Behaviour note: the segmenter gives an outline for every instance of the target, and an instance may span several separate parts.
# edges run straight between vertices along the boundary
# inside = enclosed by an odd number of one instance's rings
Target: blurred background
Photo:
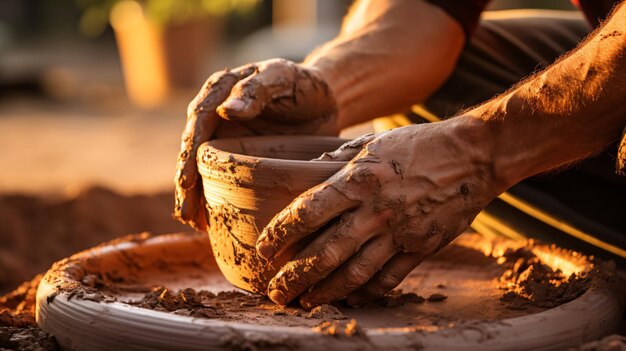
[[[48,267],[52,261],[116,236],[147,230],[160,233],[186,229],[171,219],[173,175],[187,105],[206,78],[214,71],[272,57],[282,57],[297,61],[318,45],[334,37],[352,0],[1,0],[0,5],[0,293]],[[494,0],[491,10],[515,8],[552,8],[574,10],[568,0],[534,1]]]
[[[88,183],[102,183],[123,191],[141,192],[161,189],[170,185],[187,103],[191,100],[205,79],[214,71],[272,57],[300,60],[315,47],[334,37],[352,0],[145,0],[141,2],[114,0],[1,0],[0,5],[0,163],[3,170],[0,175],[0,188],[4,191],[71,191]],[[493,1],[492,9],[532,7],[572,8],[569,1],[501,1]]]

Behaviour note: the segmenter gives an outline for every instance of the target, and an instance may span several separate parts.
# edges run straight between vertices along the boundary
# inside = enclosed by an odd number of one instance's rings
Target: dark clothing
[[[451,76],[424,104],[425,108],[436,115],[445,118],[454,116],[461,110],[486,101],[503,92],[525,77],[555,61],[560,55],[574,48],[593,29],[580,13],[569,11],[514,10],[486,12],[476,28],[470,41],[465,47]],[[603,239],[621,246],[626,240],[626,178],[615,174],[615,160],[618,146],[612,146],[606,152],[586,160],[562,172],[536,176],[511,189],[512,194],[524,187],[539,198],[543,197],[542,204],[554,201],[561,205],[559,213],[564,213],[570,223],[585,222],[580,225]]]
[[[490,0],[469,0],[465,1],[453,0],[426,0],[429,2],[441,8],[459,23],[462,27],[467,38],[469,39],[473,33],[477,25],[481,15]]]
[[[480,15],[491,0],[426,0],[429,2],[440,7],[459,23],[462,26],[467,38],[471,37],[479,21]],[[594,27],[609,14],[614,5],[622,0],[572,0],[573,3],[583,11],[590,24]]]
[[[449,117],[461,110],[486,101],[492,97],[503,92],[530,74],[551,64],[561,55],[572,49],[592,30],[580,14],[574,11],[509,10],[503,11],[487,12],[470,41],[463,51],[452,74],[440,89],[425,102],[426,107],[441,117]]]

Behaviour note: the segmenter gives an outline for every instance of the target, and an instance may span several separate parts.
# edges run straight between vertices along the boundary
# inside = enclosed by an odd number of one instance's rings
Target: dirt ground
[[[21,193],[0,194],[0,350],[58,350],[54,336],[43,332],[34,325],[34,298],[40,275],[48,269],[54,261],[64,258],[74,253],[127,234],[148,231],[156,234],[190,230],[171,218],[174,192],[164,191],[129,196],[105,187],[90,186],[71,195],[36,195]]]
[[[79,251],[96,245],[102,242],[131,233],[148,231],[156,234],[189,230],[171,218],[173,194],[169,192],[160,192],[144,195],[123,195],[112,190],[100,187],[91,187],[79,192],[74,196],[57,196],[43,197],[20,194],[8,194],[0,195],[0,268],[0,293],[4,293],[16,287],[22,282],[48,269],[53,262]]]

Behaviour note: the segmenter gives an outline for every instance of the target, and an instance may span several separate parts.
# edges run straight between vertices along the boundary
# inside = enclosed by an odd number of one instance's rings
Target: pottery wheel
[[[83,252],[55,264],[42,281],[37,294],[37,321],[41,328],[55,335],[62,348],[69,350],[146,350],[301,349],[312,350],[325,348],[350,350],[375,349],[473,349],[496,350],[561,349],[599,338],[617,328],[622,314],[622,301],[604,284],[594,284],[578,298],[554,308],[527,307],[515,310],[499,299],[502,295],[497,279],[503,272],[503,268],[483,253],[490,243],[476,234],[465,234],[447,248],[418,267],[399,287],[405,293],[415,293],[426,298],[434,293],[447,296],[446,300],[359,308],[339,307],[339,314],[316,316],[292,306],[281,311],[267,300],[251,304],[246,300],[230,302],[227,309],[220,304],[203,310],[211,313],[200,316],[181,310],[171,312],[140,307],[138,302],[152,289],[161,285],[174,293],[182,289],[191,288],[216,293],[237,290],[223,278],[214,261],[207,236],[195,234],[174,234],[152,237],[147,235],[124,238]],[[546,250],[541,258],[568,270],[574,271],[588,268],[580,257],[560,254],[554,257]]]

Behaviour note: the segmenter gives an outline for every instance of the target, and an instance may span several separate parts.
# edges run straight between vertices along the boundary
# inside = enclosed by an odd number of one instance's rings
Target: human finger
[[[398,253],[386,263],[380,271],[369,281],[365,285],[349,295],[346,301],[349,305],[361,305],[375,300],[383,296],[388,292],[398,286],[411,271],[423,261],[424,257],[414,253]]]
[[[389,235],[380,235],[364,245],[362,249],[340,268],[319,283],[310,291],[303,294],[300,298],[300,304],[305,308],[309,309],[316,306],[345,298],[352,292],[366,283],[383,267],[385,263],[397,253],[392,237]]]
[[[321,184],[300,195],[289,205],[272,219],[256,242],[257,253],[264,258],[269,259],[279,254],[292,244],[313,233],[345,211],[357,206],[360,202],[349,199],[331,185],[327,184]]]
[[[283,266],[279,272],[270,282],[268,286],[268,297],[278,304],[284,305],[318,282],[336,269],[359,250],[362,245],[379,232],[386,223],[391,213],[383,211],[377,214],[372,214],[371,209],[360,208],[355,211],[346,213],[342,216],[339,222],[332,225],[316,238],[293,259]]]
[[[236,121],[245,121],[250,120],[258,116],[263,110],[268,103],[275,99],[292,96],[294,93],[294,83],[297,78],[297,74],[298,68],[295,63],[282,59],[274,59],[259,64],[256,70],[253,74],[237,83],[233,88],[229,96],[217,109],[220,116],[226,119]]]
[[[181,149],[178,156],[175,178],[175,198],[174,217],[199,229],[206,229],[201,226],[204,210],[200,205],[202,196],[201,185],[198,178],[196,155],[199,146],[210,139],[219,122],[219,117],[214,109],[226,98],[237,81],[251,74],[255,70],[251,65],[230,71],[226,70],[215,73],[209,77],[197,95],[188,106],[186,125],[181,137]]]

